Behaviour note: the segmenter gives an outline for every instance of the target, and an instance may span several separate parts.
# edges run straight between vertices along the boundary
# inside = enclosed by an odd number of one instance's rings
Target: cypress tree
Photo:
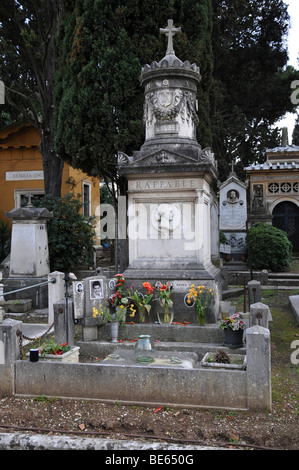
[[[200,65],[203,78],[199,91],[199,141],[203,146],[211,145],[212,140],[209,121],[209,93],[212,72],[211,39],[211,0],[203,0],[195,2],[190,0],[178,1],[160,0],[149,1],[93,0],[67,0],[65,4],[65,11],[60,30],[60,67],[57,83],[56,147],[60,156],[74,167],[79,168],[91,175],[100,175],[109,180],[119,182],[115,173],[116,155],[118,150],[131,154],[134,150],[138,150],[144,141],[143,110],[143,90],[139,84],[138,79],[142,66],[155,60],[159,61],[164,57],[166,49],[165,37],[159,34],[159,28],[166,26],[168,18],[173,18],[176,25],[182,27],[182,34],[177,36],[175,42],[175,54],[183,60],[189,60]]]
[[[296,146],[299,146],[299,115],[298,115],[296,120],[292,136],[292,144]]]

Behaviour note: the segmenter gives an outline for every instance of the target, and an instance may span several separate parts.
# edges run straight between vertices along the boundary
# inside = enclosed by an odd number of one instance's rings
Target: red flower
[[[152,293],[154,289],[149,282],[145,282],[144,281],[143,286],[146,290],[148,294],[152,294]]]
[[[165,284],[161,286],[160,286],[159,290],[162,291],[163,291],[167,290],[167,286]]]

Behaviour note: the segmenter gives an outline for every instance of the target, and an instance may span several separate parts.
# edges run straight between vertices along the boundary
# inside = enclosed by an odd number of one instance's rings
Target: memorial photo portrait
[[[103,280],[101,279],[99,280],[91,280],[89,281],[90,287],[90,299],[99,299],[104,298],[103,289]]]

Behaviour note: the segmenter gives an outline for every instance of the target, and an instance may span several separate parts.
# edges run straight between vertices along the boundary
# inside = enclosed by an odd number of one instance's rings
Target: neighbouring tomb
[[[6,216],[12,219],[12,234],[11,243],[10,266],[9,277],[15,277],[26,276],[41,277],[49,274],[50,270],[48,244],[47,220],[54,215],[45,208],[36,208],[29,202],[27,206],[11,210]]]
[[[292,244],[295,251],[299,249],[299,146],[288,144],[287,129],[283,128],[283,134],[282,145],[275,148],[266,150],[266,162],[253,164],[245,168],[247,174],[249,179],[250,195],[250,206],[248,220],[250,226],[260,222],[265,222],[285,231]]]
[[[247,185],[238,179],[236,174],[233,170],[233,165],[232,170],[229,175],[227,180],[222,183],[219,187],[220,195],[220,199],[219,203],[220,209],[220,222],[219,227],[225,235],[227,243],[230,247],[230,259],[237,261],[241,260],[245,249],[247,214],[247,201],[246,197]]]
[[[32,299],[32,308],[45,308],[48,304],[48,298],[47,289],[36,285],[47,281],[50,270],[48,243],[47,221],[54,215],[47,208],[37,208],[32,205],[29,197],[29,203],[24,207],[16,208],[5,214],[8,217],[12,219],[12,225],[11,248],[9,264],[9,274],[3,279],[4,289],[4,294],[9,292],[18,291],[15,293],[6,295],[4,300]],[[24,288],[28,289],[19,291]]]

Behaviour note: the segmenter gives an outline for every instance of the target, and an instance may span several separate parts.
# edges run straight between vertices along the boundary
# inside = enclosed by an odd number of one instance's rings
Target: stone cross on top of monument
[[[173,20],[169,18],[168,23],[166,28],[160,28],[160,33],[165,34],[168,38],[168,43],[167,48],[166,55],[170,54],[174,54],[175,52],[173,48],[173,37],[177,32],[181,32],[181,27],[175,28],[173,25]]]

